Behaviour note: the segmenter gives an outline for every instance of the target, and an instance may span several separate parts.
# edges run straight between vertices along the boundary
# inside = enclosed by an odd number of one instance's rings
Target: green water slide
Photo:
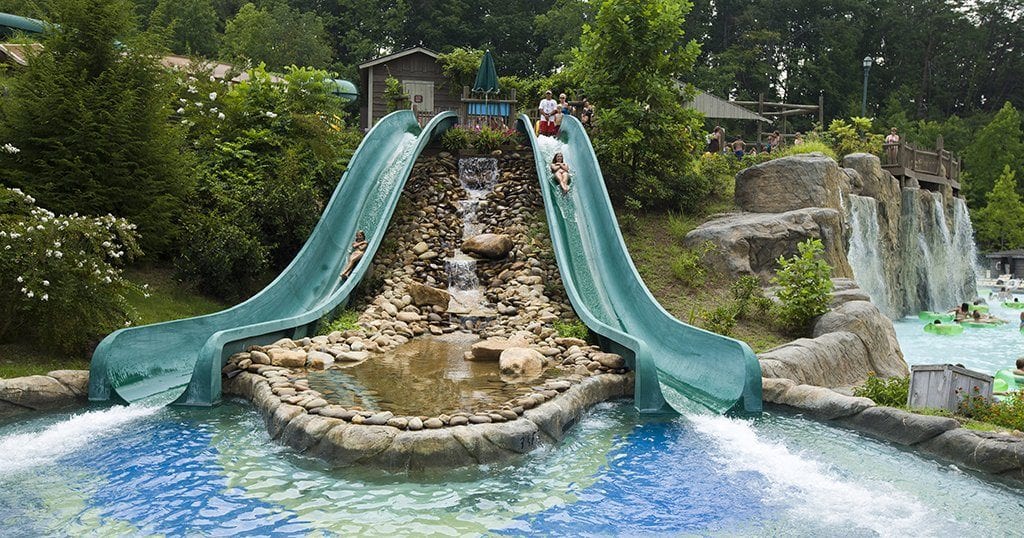
[[[297,338],[312,335],[322,317],[347,304],[349,295],[368,270],[372,258],[378,248],[415,161],[428,142],[456,123],[456,114],[442,113],[421,129],[412,111],[404,110],[385,116],[363,139],[312,234],[290,265],[260,293],[232,308],[205,316],[119,330],[103,339],[92,358],[89,392],[90,400],[132,402],[171,390],[182,391],[175,403],[189,405],[213,405],[221,398],[221,368],[228,357],[249,345],[270,343],[283,337]],[[338,276],[350,253],[356,231],[364,230],[369,247],[350,278],[342,283]]]
[[[601,171],[589,139],[578,120],[568,116],[563,122],[557,139],[535,136],[529,118],[521,115],[518,128],[528,136],[532,145],[550,233],[560,272],[568,297],[580,318],[599,338],[602,348],[623,355],[635,370],[635,404],[640,411],[651,413],[683,411],[688,402],[696,402],[716,412],[755,416],[762,411],[761,369],[755,355],[745,343],[682,323],[665,311],[646,288],[629,255],[621,235]],[[562,153],[572,172],[571,188],[567,195],[562,194],[547,167],[556,151]]]

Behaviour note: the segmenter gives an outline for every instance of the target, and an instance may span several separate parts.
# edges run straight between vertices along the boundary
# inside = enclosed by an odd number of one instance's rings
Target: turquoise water
[[[230,402],[212,409],[123,407],[96,409],[80,415],[56,414],[0,428],[0,534],[7,536],[76,535],[250,535],[319,536],[628,534],[633,535],[721,535],[862,536],[988,534],[1003,520],[1024,517],[1024,491],[991,482],[876,441],[799,418],[767,415],[758,422],[700,415],[653,421],[639,416],[628,402],[603,404],[587,415],[557,449],[543,448],[510,465],[437,473],[398,474],[366,469],[332,469],[270,441],[260,420],[246,403]]]
[[[905,318],[894,323],[898,339],[906,360],[911,365],[957,363],[962,364],[968,368],[989,374],[1004,368],[1013,367],[1016,358],[1024,355],[1024,336],[1019,329],[1019,318],[1022,311],[1003,308],[1000,302],[993,300],[989,302],[990,314],[1008,321],[1007,324],[994,328],[966,328],[961,335],[947,336],[934,335],[923,332],[924,322],[914,317]],[[1024,296],[1018,295],[1023,301]]]

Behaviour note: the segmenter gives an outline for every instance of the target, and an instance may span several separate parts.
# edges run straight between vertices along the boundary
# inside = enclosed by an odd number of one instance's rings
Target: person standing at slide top
[[[557,132],[556,118],[559,109],[558,104],[552,97],[553,93],[551,90],[545,91],[545,98],[541,100],[538,108],[540,117],[538,131],[540,135],[554,136]]]

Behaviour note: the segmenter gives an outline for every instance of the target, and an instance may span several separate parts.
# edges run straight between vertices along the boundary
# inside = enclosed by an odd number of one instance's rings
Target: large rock
[[[429,305],[436,306],[447,307],[450,300],[450,295],[447,291],[422,284],[413,282],[409,285],[408,290],[414,305],[419,306]]]
[[[80,380],[71,380],[68,371],[55,371],[61,377],[70,383],[70,385],[50,376],[37,375],[7,379],[0,379],[0,418],[14,416],[26,411],[55,409],[71,405],[84,398],[87,393],[82,391]],[[88,376],[86,371],[85,379],[87,383]]]
[[[500,354],[499,363],[500,372],[505,375],[515,376],[527,378],[531,378],[538,377],[543,371],[545,361],[545,357],[538,351],[530,348],[514,347],[505,350]]]
[[[866,409],[859,414],[841,419],[843,423],[859,431],[868,433],[877,437],[907,446],[916,444],[933,438],[945,432],[959,427],[958,421],[952,418],[914,414],[903,410],[889,407],[874,407]]]
[[[478,361],[498,361],[505,350],[516,347],[520,347],[519,343],[511,341],[505,338],[489,338],[489,339],[474,343],[471,347],[471,351],[472,359]]]
[[[469,238],[464,241],[461,248],[464,252],[491,259],[500,259],[506,257],[513,247],[513,243],[511,237],[505,234],[480,234]]]
[[[743,170],[736,176],[735,198],[737,205],[746,211],[758,213],[779,213],[811,207],[831,208],[841,212],[843,205],[840,197],[851,188],[849,176],[841,170],[834,160],[820,153],[811,153],[772,160]]]
[[[874,402],[867,398],[847,396],[823,387],[773,380],[768,386],[768,390],[763,393],[764,400],[776,404],[788,406],[822,420],[831,420],[856,415],[874,406]]]
[[[871,197],[881,201],[889,200],[896,201],[900,199],[900,188],[899,181],[890,173],[882,169],[879,158],[875,155],[863,153],[854,153],[844,157],[841,165],[855,173],[850,176],[854,178],[851,193],[862,196]]]
[[[271,348],[268,353],[272,365],[293,368],[303,368],[306,364],[306,352],[300,349],[294,350],[275,348]]]
[[[706,262],[719,272],[733,278],[744,275],[758,275],[765,283],[773,276],[780,256],[791,256],[797,252],[797,244],[810,238],[821,239],[825,248],[824,259],[834,268],[833,275],[840,277],[852,277],[852,271],[846,256],[841,215],[836,209],[816,207],[789,211],[782,213],[735,213],[708,221],[686,235],[684,245],[689,248],[695,248],[707,241],[712,242],[717,248],[705,257]]]
[[[882,377],[908,375],[908,369],[896,340],[894,329],[889,319],[882,315],[871,303],[863,301],[852,301],[843,304],[820,318],[815,324],[812,338],[802,338],[767,351],[759,356],[763,376],[789,379],[798,383],[829,387],[846,387],[862,383],[871,371]]]

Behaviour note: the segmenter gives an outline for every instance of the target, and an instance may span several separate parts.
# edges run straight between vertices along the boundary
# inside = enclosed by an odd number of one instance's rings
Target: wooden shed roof
[[[360,70],[364,69],[383,63],[389,62],[398,58],[417,53],[423,53],[435,59],[439,56],[437,52],[431,50],[424,47],[414,47],[402,51],[373,59],[359,65]]]
[[[688,105],[704,114],[707,118],[720,119],[734,119],[756,121],[762,121],[771,124],[771,120],[737,104],[727,100],[719,98],[696,88],[696,95]]]

